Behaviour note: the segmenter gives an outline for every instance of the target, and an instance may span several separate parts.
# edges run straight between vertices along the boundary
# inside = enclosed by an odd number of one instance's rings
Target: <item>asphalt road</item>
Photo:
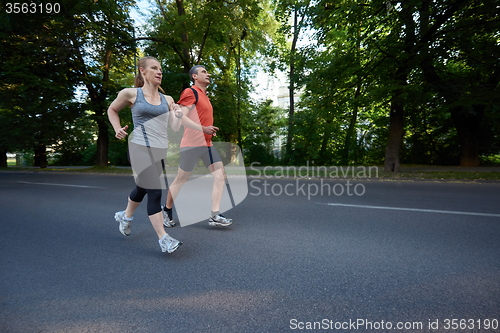
[[[225,214],[236,222],[228,229],[213,229],[205,222],[169,229],[170,234],[185,244],[174,254],[162,254],[143,205],[137,210],[130,237],[121,236],[112,215],[123,208],[134,181],[128,176],[2,172],[0,176],[0,266],[0,332],[272,332],[500,332],[500,183],[453,183],[374,181],[325,181],[252,179],[247,199]]]

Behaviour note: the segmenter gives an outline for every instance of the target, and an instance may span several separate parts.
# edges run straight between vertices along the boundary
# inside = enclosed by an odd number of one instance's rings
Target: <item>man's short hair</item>
[[[194,80],[193,76],[194,74],[198,74],[198,69],[200,68],[204,68],[205,70],[205,66],[201,65],[196,65],[192,67],[189,72],[190,79],[194,84]]]

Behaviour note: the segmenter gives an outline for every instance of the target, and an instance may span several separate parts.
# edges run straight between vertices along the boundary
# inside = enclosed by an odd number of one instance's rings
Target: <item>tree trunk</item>
[[[471,142],[467,141],[461,144],[461,149],[460,166],[476,167],[480,164],[478,151],[476,142]]]
[[[182,49],[177,52],[183,64],[183,72],[189,75],[189,72],[193,64],[191,62],[191,57],[189,43],[189,38],[188,31],[185,21],[181,24],[184,28],[180,35],[182,42]],[[179,17],[185,16],[185,9],[183,0],[176,0],[177,12]],[[189,81],[183,83],[182,87],[182,91],[186,89],[191,86],[191,77],[189,77]],[[204,41],[203,44],[199,51],[197,62],[198,65],[201,60],[202,50],[203,52]],[[158,3],[161,8],[160,2],[158,2]]]
[[[393,100],[391,104],[390,119],[389,129],[388,142],[385,152],[385,156],[384,169],[387,172],[393,172],[398,173],[401,169],[399,154],[402,146],[404,134],[404,108],[402,102],[397,101],[397,96]]]
[[[291,163],[292,159],[292,143],[294,123],[294,87],[294,83],[292,78],[293,72],[292,64],[291,62],[290,73],[289,99],[290,105],[289,104],[288,124],[288,128],[286,146],[286,161]]]
[[[185,21],[183,21],[182,25],[184,29],[181,33],[181,39],[183,44],[182,53],[182,58],[187,62],[190,58],[190,53],[188,41],[188,32],[187,34],[188,29],[187,29]],[[185,15],[185,9],[184,5],[183,0],[176,0],[176,4],[178,13],[178,16],[181,17]],[[186,68],[186,64],[185,62],[185,66]]]
[[[289,76],[289,103],[288,124],[288,128],[286,146],[286,161],[291,163],[292,157],[292,140],[293,136],[294,116],[294,108],[295,100],[294,102],[295,82],[294,76],[295,72],[295,60],[296,46],[299,32],[298,21],[298,12],[296,7],[293,15],[294,21],[293,25],[294,31],[294,35],[291,47],[290,53]]]
[[[485,107],[484,105],[476,105],[471,107],[471,110],[464,109],[464,107],[456,107],[451,110],[452,119],[456,127],[461,150],[460,157],[460,166],[470,166],[474,167],[479,166],[480,162],[479,157],[479,147],[480,125],[483,118]]]
[[[355,136],[358,111],[359,108],[358,103],[358,99],[361,93],[361,85],[362,84],[358,83],[354,97],[354,101],[353,112],[351,116],[350,123],[346,133],[344,144],[344,148],[342,153],[341,164],[344,165],[349,165],[349,158],[354,136]]]
[[[236,117],[237,133],[237,137],[236,139],[237,145],[241,146],[242,141],[241,120],[241,112],[242,114],[241,107],[241,89],[242,91],[241,82],[241,44],[243,39],[242,37],[240,41],[238,41],[237,52],[236,56],[237,56],[236,64],[237,68],[237,78],[236,76],[237,84],[237,95],[236,93],[237,99]]]
[[[8,166],[7,159],[7,150],[3,150],[1,151],[0,152],[0,167],[6,167]]]
[[[432,1],[426,0],[422,2],[421,20],[423,29],[426,33],[423,39],[425,55],[422,59],[421,65],[424,75],[424,79],[436,89],[448,102],[457,100],[465,93],[457,89],[455,84],[447,81],[439,76],[433,62],[436,55],[431,54],[430,50],[431,40],[431,36],[456,12],[468,2],[464,0],[454,1],[447,11],[442,15],[430,27],[430,9]],[[484,105],[474,105],[472,112],[468,112],[461,106],[451,108],[450,113],[456,128],[460,146],[460,166],[479,166],[479,160],[478,140],[480,133],[480,124],[483,118],[485,107]]]
[[[96,121],[98,126],[97,152],[97,166],[104,167],[108,166],[108,159],[109,141],[107,121],[106,123],[103,119],[103,117],[99,117]]]
[[[462,106],[453,107],[449,110],[456,129],[459,140],[460,150],[460,166],[477,166],[480,164],[479,157],[479,147],[480,125],[483,119],[486,105],[473,105],[471,110],[467,110]],[[426,81],[434,86],[444,96],[447,101],[454,101],[459,98],[460,92],[455,91],[453,84],[448,84],[442,79],[438,75],[435,68],[429,59],[424,59],[422,67]]]
[[[107,119],[107,112],[106,99],[108,94],[109,76],[111,65],[112,50],[108,45],[104,60],[103,77],[101,84],[101,90],[93,84],[86,67],[82,52],[83,47],[74,36],[73,42],[79,51],[77,54],[81,67],[81,77],[88,91],[88,96],[90,100],[90,104],[95,114],[93,117],[98,126],[97,152],[96,163],[99,166],[107,166],[108,162],[108,149],[109,143]]]
[[[38,166],[41,168],[47,168],[48,165],[47,160],[46,148],[45,144],[38,144],[34,149],[34,166]]]
[[[286,146],[285,159],[288,163],[292,161],[292,146],[294,125],[295,101],[294,97],[295,91],[295,64],[297,52],[297,44],[300,31],[307,13],[307,10],[304,9],[300,18],[299,17],[300,4],[295,4],[293,16],[293,37],[290,52],[290,61],[289,84],[289,99],[290,103],[289,110],[288,129]],[[303,4],[306,8],[310,5],[308,1],[307,3]]]
[[[404,31],[405,33],[403,48],[404,57],[400,60],[395,60],[399,62],[394,78],[396,84],[400,87],[393,92],[391,103],[388,143],[386,149],[385,154],[384,171],[399,173],[401,169],[399,154],[403,144],[404,132],[404,116],[405,97],[403,97],[404,87],[407,86],[408,75],[414,67],[413,60],[413,56],[417,51],[415,47],[418,43],[415,33],[414,9],[412,3],[406,2],[402,2],[401,18],[405,25]]]
[[[332,120],[328,119],[327,118],[325,126],[325,130],[322,141],[320,149],[318,156],[319,156],[318,163],[324,165],[331,163],[329,156],[331,156],[328,151],[328,143],[331,139],[332,135]]]
[[[108,127],[106,101],[109,91],[110,73],[112,52],[110,46],[107,46],[107,50],[105,54],[102,85],[99,93],[95,97],[93,101],[96,108],[96,122],[98,126],[97,153],[97,160],[96,162],[97,166],[106,167],[108,163],[109,137],[108,133],[109,129]]]

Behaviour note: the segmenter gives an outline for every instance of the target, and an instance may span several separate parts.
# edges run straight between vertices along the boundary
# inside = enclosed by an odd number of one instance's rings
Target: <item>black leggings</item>
[[[153,215],[161,211],[161,202],[162,190],[156,189],[145,189],[136,185],[136,187],[131,193],[129,197],[131,201],[137,202],[141,202],[146,194],[148,195],[147,212],[149,216]]]
[[[129,146],[129,158],[135,174],[136,187],[130,194],[129,199],[135,202],[142,202],[146,194],[148,195],[147,212],[149,216],[156,214],[161,211],[161,204],[162,188],[166,187],[166,185],[162,184],[164,160],[165,159],[167,150],[162,148],[151,148],[131,143]]]

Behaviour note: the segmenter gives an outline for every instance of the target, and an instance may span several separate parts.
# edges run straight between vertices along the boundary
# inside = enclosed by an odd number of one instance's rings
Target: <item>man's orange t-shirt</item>
[[[181,94],[178,104],[190,108],[194,106],[188,113],[187,116],[194,122],[203,126],[212,126],[214,121],[213,116],[213,108],[209,99],[205,92],[200,88],[196,86],[192,86],[198,93],[198,101],[196,104],[196,99],[193,91],[189,88],[185,89]],[[186,127],[184,127],[184,132],[180,147],[212,146],[212,135],[209,135],[197,130]]]

